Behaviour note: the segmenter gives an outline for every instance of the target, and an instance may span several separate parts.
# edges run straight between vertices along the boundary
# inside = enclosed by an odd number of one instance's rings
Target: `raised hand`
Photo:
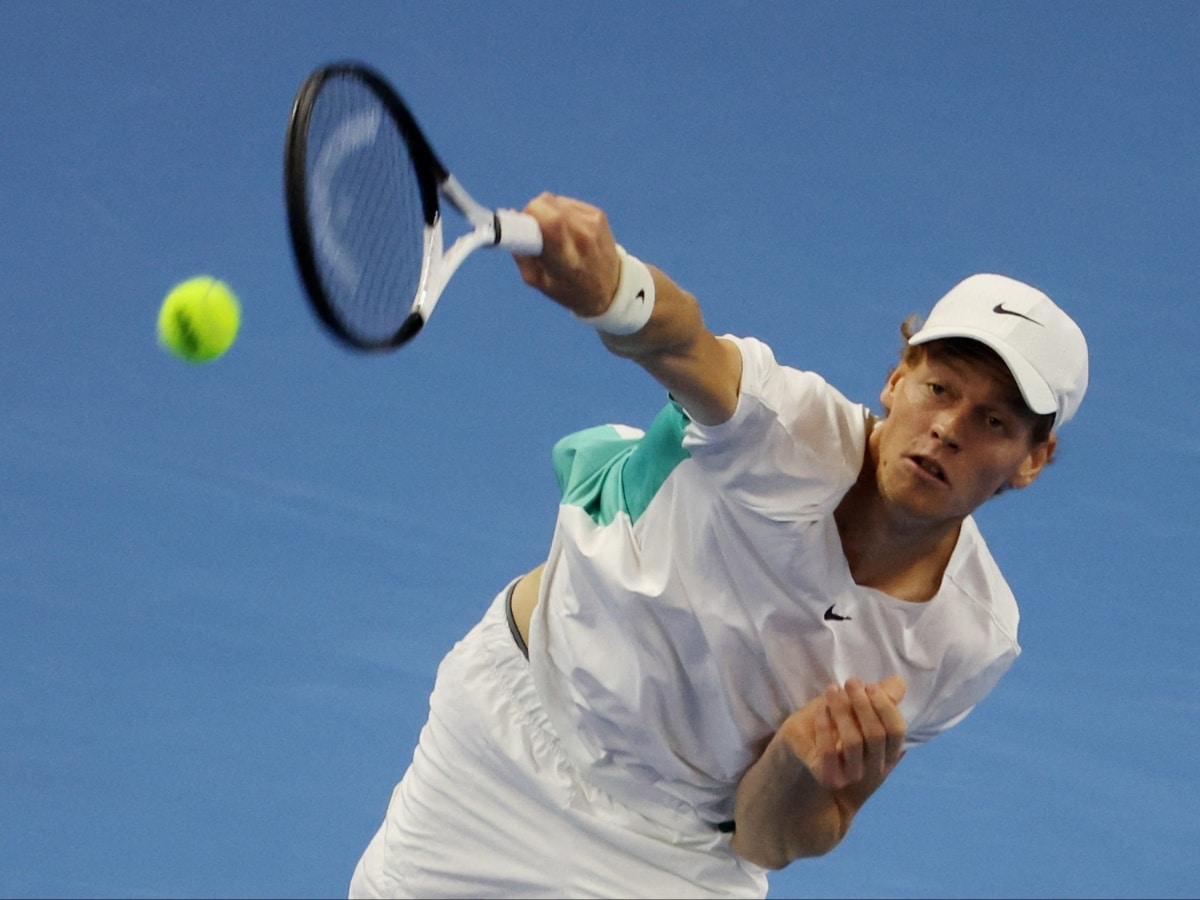
[[[543,236],[543,248],[540,256],[514,256],[524,281],[576,314],[585,317],[598,315],[608,307],[616,290],[620,275],[620,264],[615,242],[606,214],[600,209],[584,202],[543,192],[523,210],[537,220]]]

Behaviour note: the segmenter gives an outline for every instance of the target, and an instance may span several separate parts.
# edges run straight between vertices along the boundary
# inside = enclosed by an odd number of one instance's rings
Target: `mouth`
[[[932,479],[942,484],[949,485],[949,481],[944,469],[934,460],[928,457],[917,455],[912,455],[908,457],[910,461],[919,472]]]

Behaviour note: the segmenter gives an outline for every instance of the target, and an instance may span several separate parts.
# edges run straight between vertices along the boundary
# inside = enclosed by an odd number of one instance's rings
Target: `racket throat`
[[[418,312],[411,312],[396,333],[391,343],[393,347],[402,345],[413,338],[421,331],[425,324],[426,320],[424,316]]]

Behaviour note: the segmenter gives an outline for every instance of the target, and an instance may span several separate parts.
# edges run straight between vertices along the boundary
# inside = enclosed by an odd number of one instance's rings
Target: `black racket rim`
[[[390,350],[407,343],[422,329],[426,321],[419,311],[411,310],[394,333],[384,339],[366,339],[343,321],[329,295],[317,265],[307,192],[308,133],[313,109],[323,87],[334,78],[355,78],[374,93],[406,141],[416,170],[425,225],[433,225],[439,214],[439,189],[449,175],[406,105],[392,86],[374,69],[355,60],[322,66],[310,74],[297,92],[290,115],[285,144],[284,187],[289,232],[295,261],[310,305],[323,325],[339,340],[353,348],[366,351]]]

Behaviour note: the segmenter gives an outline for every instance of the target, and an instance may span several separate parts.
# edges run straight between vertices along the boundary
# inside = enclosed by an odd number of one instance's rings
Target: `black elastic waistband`
[[[529,655],[527,644],[522,637],[515,621],[512,605],[513,595],[518,582],[515,580],[508,590],[505,602],[505,607],[507,623],[510,631],[516,644],[526,659],[528,659]]]

